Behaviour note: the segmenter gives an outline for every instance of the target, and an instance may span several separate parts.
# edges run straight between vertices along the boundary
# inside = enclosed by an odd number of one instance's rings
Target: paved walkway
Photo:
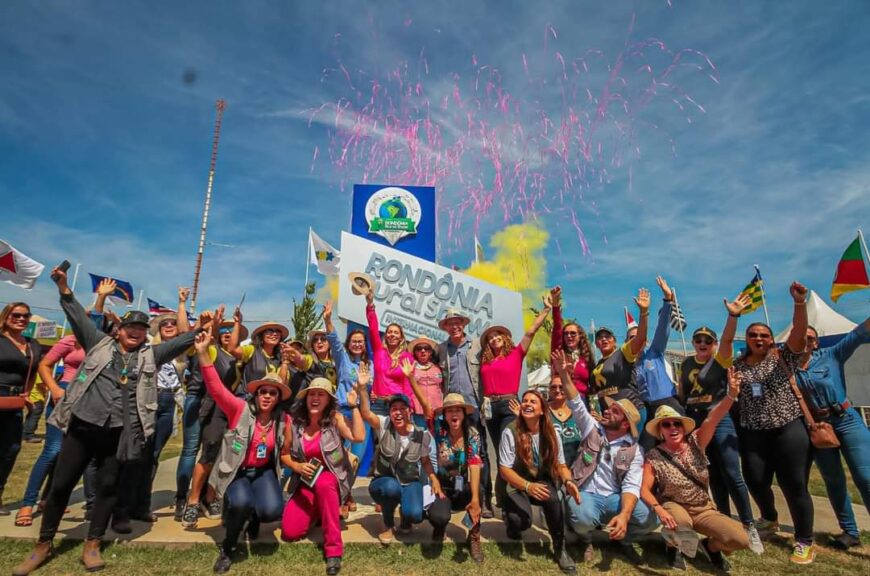
[[[219,521],[200,518],[197,529],[187,530],[173,520],[176,457],[161,463],[155,484],[153,503],[158,520],[154,525],[133,521],[133,534],[119,536],[109,529],[105,538],[146,544],[173,545],[183,546],[198,543],[214,544],[222,539],[223,531]],[[353,490],[359,511],[352,513],[343,535],[344,543],[377,543],[376,536],[381,525],[380,515],[375,513],[368,491],[369,478],[360,478]],[[62,522],[58,534],[60,538],[85,539],[87,526],[84,520],[82,491],[79,487],[73,495],[70,510]],[[814,497],[816,518],[814,527],[817,532],[840,533],[829,503],[825,498]],[[0,534],[4,537],[36,539],[41,516],[36,516],[33,527],[23,528],[14,526],[14,514],[8,517],[0,517]],[[482,539],[497,542],[508,541],[504,524],[500,519],[484,520],[482,527]],[[400,542],[416,543],[429,541],[431,529],[426,521],[407,535],[397,537]],[[548,537],[542,517],[537,515],[534,528],[524,533],[524,541],[530,543],[546,541]],[[463,541],[466,531],[460,524],[463,513],[455,513],[447,532],[449,540]],[[775,488],[781,524],[785,532],[791,532],[791,519],[781,493]],[[276,542],[279,538],[279,523],[263,525],[258,542]],[[859,527],[870,531],[870,517],[863,506],[855,506]],[[320,529],[312,529],[309,539],[314,542],[321,542]]]

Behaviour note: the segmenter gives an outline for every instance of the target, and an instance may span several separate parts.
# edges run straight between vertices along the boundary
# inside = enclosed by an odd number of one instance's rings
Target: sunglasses
[[[177,322],[174,320],[165,320],[161,322],[160,322],[159,326],[160,328],[168,326],[177,326]]]
[[[615,337],[611,334],[605,333],[599,334],[596,338],[597,341],[604,340],[608,340],[615,339]]]
[[[276,397],[280,394],[277,390],[269,388],[260,388],[257,392],[258,395],[263,396],[267,396]]]
[[[312,342],[324,342],[328,341],[327,337],[325,336],[319,335],[321,336],[315,336],[312,338]]]
[[[713,344],[714,340],[712,338],[706,337],[698,337],[693,339],[693,342],[697,344],[704,344],[709,345]]]
[[[748,334],[747,332],[747,338],[765,339],[769,339],[771,338],[770,334],[766,333],[753,332],[749,332]]]
[[[432,347],[426,346],[419,346],[415,348],[414,347],[414,352],[425,352],[432,353],[433,351]]]
[[[549,388],[550,390],[555,391],[560,391],[564,389],[564,386],[560,385],[550,385]]]
[[[679,420],[673,421],[665,421],[660,424],[661,427],[665,429],[669,429],[673,427],[676,428],[683,428],[683,422]]]
[[[9,314],[9,318],[13,319],[14,320],[19,320],[23,319],[28,320],[32,317],[32,313],[14,313],[14,312]]]
[[[268,328],[263,330],[263,335],[270,334],[280,334],[280,330],[273,328]]]

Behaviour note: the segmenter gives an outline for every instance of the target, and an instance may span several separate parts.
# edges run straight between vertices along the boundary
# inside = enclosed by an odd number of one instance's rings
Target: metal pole
[[[762,301],[763,309],[765,316],[766,323],[770,328],[770,323],[767,306],[766,305],[766,297],[764,289],[764,282],[761,278],[760,270],[757,264],[754,267],[757,273],[757,275],[761,280],[760,287],[762,295]]]
[[[213,144],[202,220],[201,227],[201,233],[198,247],[192,291],[190,312],[195,315],[199,283],[206,237],[208,218],[214,179],[221,124],[223,112],[225,108],[225,100],[219,99],[216,103],[217,112],[214,131]]]
[[[305,284],[303,294],[304,294],[309,282],[310,260],[311,255],[313,250],[312,237],[312,229],[309,225],[308,249],[305,260],[306,264],[305,277]]]
[[[684,356],[688,356],[688,351],[687,346],[684,335],[684,331],[682,328],[679,330],[680,334]],[[674,301],[674,307],[678,309],[678,302],[675,288],[672,288],[672,293]],[[682,323],[679,325],[682,326]]]
[[[74,294],[77,281],[78,275],[80,267],[80,263],[77,263],[75,269],[71,289]],[[61,337],[64,336],[67,328],[68,322],[66,315],[64,315],[64,320],[61,333]]]
[[[142,302],[144,295],[144,289],[140,289],[140,292],[137,305],[135,310],[141,311],[142,307]]]

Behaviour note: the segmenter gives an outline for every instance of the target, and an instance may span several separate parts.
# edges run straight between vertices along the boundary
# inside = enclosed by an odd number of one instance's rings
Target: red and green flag
[[[860,233],[846,250],[838,264],[831,291],[831,300],[836,302],[842,294],[863,289],[870,288],[870,279],[868,275],[863,252]]]

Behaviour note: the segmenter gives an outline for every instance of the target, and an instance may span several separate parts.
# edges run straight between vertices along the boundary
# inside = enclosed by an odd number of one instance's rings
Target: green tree
[[[310,282],[305,287],[304,295],[300,304],[293,297],[293,313],[291,321],[293,325],[295,338],[305,341],[309,332],[317,327],[321,324],[323,312],[321,307],[318,306],[314,297],[315,289],[315,282]]]

